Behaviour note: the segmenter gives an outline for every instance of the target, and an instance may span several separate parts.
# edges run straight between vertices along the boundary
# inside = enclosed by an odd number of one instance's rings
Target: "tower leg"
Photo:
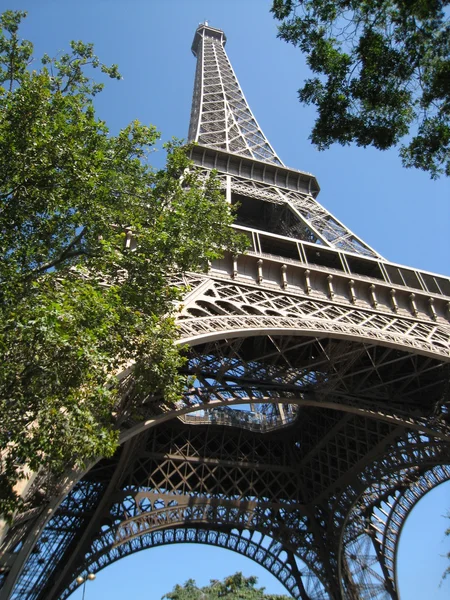
[[[294,555],[291,551],[287,551],[288,559],[300,593],[301,600],[311,600],[310,596],[308,595],[304,586],[302,576],[298,568]]]

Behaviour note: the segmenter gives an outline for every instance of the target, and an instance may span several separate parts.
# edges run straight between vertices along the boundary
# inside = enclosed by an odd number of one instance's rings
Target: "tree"
[[[198,588],[194,580],[190,579],[183,586],[177,585],[174,587],[173,591],[165,595],[162,600],[213,600],[221,598],[225,598],[231,600],[288,600],[288,596],[283,596],[264,593],[264,588],[256,588],[257,578],[253,577],[246,578],[239,572],[222,580],[224,581],[211,580],[209,585],[202,588]]]
[[[117,375],[123,365],[135,363],[134,384],[148,398],[163,398],[167,404],[179,397],[184,381],[178,373],[184,357],[176,347],[175,304],[184,291],[172,283],[173,274],[207,269],[209,261],[221,255],[223,248],[243,249],[243,242],[231,230],[232,215],[214,176],[202,180],[190,167],[186,151],[176,143],[169,144],[166,169],[153,171],[147,159],[159,135],[154,127],[133,122],[114,137],[95,113],[93,100],[104,85],[88,78],[96,70],[119,80],[118,67],[102,65],[90,44],[71,42],[71,52],[54,59],[44,55],[41,67],[32,59],[33,44],[18,37],[19,26],[26,13],[7,11],[0,17],[0,216],[1,246],[0,285],[0,512],[10,516],[18,504],[14,483],[31,470],[43,474],[59,473],[69,464],[81,464],[95,457],[112,455],[118,444],[118,429],[124,413]]]
[[[298,47],[306,56],[307,64],[316,76],[306,80],[299,92],[300,101],[316,106],[318,113],[310,138],[320,149],[327,149],[334,141],[343,145],[354,142],[359,146],[373,146],[382,150],[398,145],[407,136],[407,141],[398,149],[404,166],[422,169],[429,172],[433,179],[442,174],[450,176],[450,28],[448,7],[450,3],[444,0],[369,0],[362,2],[350,0],[274,0],[271,11],[280,23],[278,37]]]

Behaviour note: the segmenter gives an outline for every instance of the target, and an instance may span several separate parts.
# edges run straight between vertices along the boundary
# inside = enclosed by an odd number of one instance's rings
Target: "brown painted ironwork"
[[[224,50],[225,37],[221,31],[202,24],[194,40],[197,67],[190,136],[200,144],[191,151],[196,168],[206,176],[214,167],[229,202],[239,204],[237,227],[248,236],[252,246],[246,256],[227,255],[212,264],[208,274],[188,274],[171,283],[185,286],[186,294],[179,311],[180,343],[187,345],[186,393],[175,406],[166,406],[163,399],[140,395],[137,407],[131,366],[122,373],[123,394],[120,450],[113,459],[99,461],[84,472],[72,472],[51,487],[46,473],[37,473],[27,493],[25,507],[6,534],[1,547],[0,599],[53,600],[67,598],[83,578],[134,552],[166,544],[191,542],[227,548],[251,558],[272,573],[294,597],[304,600],[399,600],[395,558],[402,526],[413,507],[429,490],[450,479],[450,329],[449,325],[450,279],[387,262],[317,203],[318,184],[312,175],[286,168],[274,152],[249,109]]]

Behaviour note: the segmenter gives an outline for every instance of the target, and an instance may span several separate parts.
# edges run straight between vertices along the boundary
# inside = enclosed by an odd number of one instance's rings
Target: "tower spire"
[[[197,65],[188,140],[195,141],[206,146],[282,166],[284,166],[262,131],[250,109],[225,51],[226,36],[223,31],[210,27],[206,21],[197,28],[192,46],[192,52],[197,58]]]

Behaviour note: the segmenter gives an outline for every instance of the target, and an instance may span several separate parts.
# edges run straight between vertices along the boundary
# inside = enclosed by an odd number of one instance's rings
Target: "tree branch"
[[[79,243],[87,231],[87,227],[84,227],[78,235],[74,236],[66,248],[56,257],[52,260],[45,263],[41,266],[31,272],[31,275],[35,275],[42,272],[52,268],[56,266],[63,261],[76,256],[84,255],[93,256],[85,250],[81,249],[77,250],[72,250],[75,245]]]

